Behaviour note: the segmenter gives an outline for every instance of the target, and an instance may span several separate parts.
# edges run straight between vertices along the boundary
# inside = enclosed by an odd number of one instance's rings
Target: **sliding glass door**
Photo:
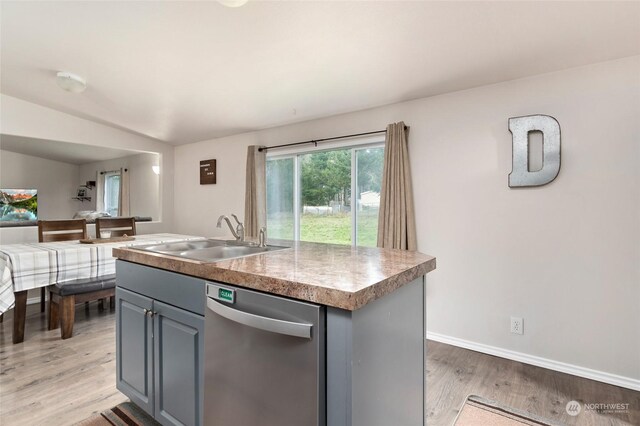
[[[377,242],[378,214],[380,203],[380,194],[382,177],[384,150],[382,146],[377,148],[372,148],[360,149],[355,151],[356,174],[356,195],[355,218],[356,230],[355,234],[357,245],[375,247]]]
[[[269,237],[274,238],[290,240],[296,240],[296,236],[294,220],[295,191],[295,172],[296,166],[294,157],[289,157],[285,158],[280,158],[267,161],[266,167],[267,205],[267,228]]]
[[[377,218],[380,200],[380,192],[384,147],[380,144],[360,146],[343,149],[321,150],[283,156],[270,156],[267,160],[267,226],[270,237],[315,242],[368,246],[375,246],[377,234]]]

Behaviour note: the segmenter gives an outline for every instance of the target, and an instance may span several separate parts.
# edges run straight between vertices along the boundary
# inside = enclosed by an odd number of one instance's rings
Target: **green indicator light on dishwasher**
[[[233,302],[233,292],[230,290],[219,288],[218,292],[218,296],[220,300],[228,301],[229,302]]]

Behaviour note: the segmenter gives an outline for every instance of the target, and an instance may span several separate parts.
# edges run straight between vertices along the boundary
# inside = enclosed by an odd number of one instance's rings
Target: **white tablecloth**
[[[159,243],[202,238],[188,235],[162,233],[158,234],[135,235],[135,240],[116,243],[82,244],[77,241],[69,241],[45,243],[35,243],[0,245],[0,313],[4,313],[15,304],[14,292],[44,287],[57,282],[62,282],[82,278],[93,278],[115,273],[115,260],[112,256],[112,249],[118,247]]]

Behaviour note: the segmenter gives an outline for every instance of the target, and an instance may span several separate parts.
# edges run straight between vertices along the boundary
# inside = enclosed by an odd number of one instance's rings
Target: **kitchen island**
[[[130,248],[114,249],[117,265],[117,383],[120,390],[163,424],[244,424],[257,421],[261,424],[374,425],[424,425],[424,276],[435,267],[435,258],[417,252],[286,241],[289,249],[209,263]],[[249,306],[241,314],[250,319],[271,313],[273,324],[309,328],[307,337],[294,330],[280,335],[267,327],[256,331],[244,325],[232,324],[228,315],[237,315],[241,306]],[[271,299],[310,309],[316,316],[315,320],[305,319],[294,311],[281,318],[270,305]],[[215,321],[229,325],[227,334],[216,332],[215,337],[205,339],[204,335],[216,325]],[[268,302],[261,308],[247,302],[252,298]],[[305,359],[286,359],[301,350]],[[251,383],[251,389],[237,389]],[[217,405],[224,398],[224,407]]]

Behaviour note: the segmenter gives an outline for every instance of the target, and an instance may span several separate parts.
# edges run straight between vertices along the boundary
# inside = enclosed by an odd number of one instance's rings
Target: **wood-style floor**
[[[46,331],[45,316],[40,313],[36,305],[28,306],[25,339],[25,343],[15,345],[11,343],[12,320],[9,314],[0,326],[0,425],[70,425],[127,400],[115,387],[115,316],[113,311],[99,312],[96,304],[92,303],[89,310],[80,305],[76,311],[76,322],[73,338],[62,341],[58,330]],[[640,393],[609,385],[511,361],[435,342],[429,341],[427,345],[427,388],[426,413],[428,426],[450,426],[467,395],[474,394],[568,425],[640,425]],[[576,418],[566,415],[565,406],[569,400],[591,403],[629,403],[629,412],[607,415],[583,410]]]
[[[92,302],[88,310],[79,305],[76,309],[76,318],[73,338],[65,340],[60,339],[60,330],[47,331],[46,315],[39,312],[39,305],[28,305],[25,327],[25,342],[16,345],[12,343],[12,312],[7,313],[0,327],[0,425],[42,425],[53,426],[71,425],[128,399],[115,388],[115,312],[108,309],[100,313],[96,302]]]
[[[473,394],[499,402],[504,405],[534,414],[563,425],[597,426],[614,425],[640,426],[640,392],[635,391],[488,355],[432,341],[427,341],[427,385],[426,412],[428,425],[451,425],[467,395]],[[569,416],[566,411],[566,404],[573,400],[583,403],[616,403],[629,404],[629,412],[606,414],[583,409],[576,417]]]

